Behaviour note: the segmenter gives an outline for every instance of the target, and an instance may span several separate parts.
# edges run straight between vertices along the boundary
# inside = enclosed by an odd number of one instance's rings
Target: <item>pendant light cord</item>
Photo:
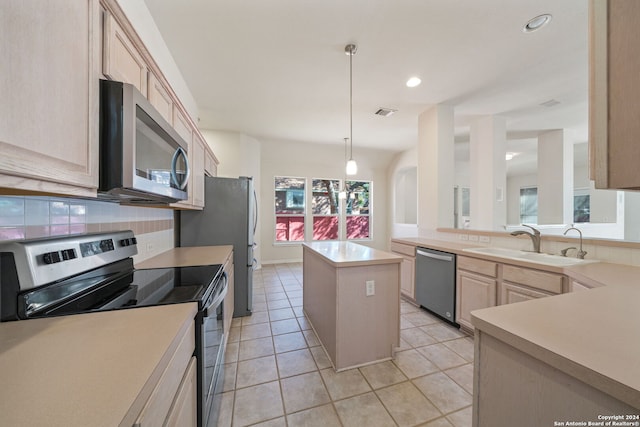
[[[352,153],[353,149],[353,135],[352,137],[353,129],[353,109],[352,94],[353,90],[352,77],[352,62],[354,53],[353,44],[350,48],[350,55],[349,53],[350,61],[350,160],[354,159]]]

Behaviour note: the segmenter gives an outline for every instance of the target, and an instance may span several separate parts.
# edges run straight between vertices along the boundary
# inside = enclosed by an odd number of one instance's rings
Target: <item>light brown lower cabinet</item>
[[[514,303],[564,293],[566,279],[564,275],[513,265],[494,262],[466,256],[457,256],[456,303],[456,320],[464,330],[474,331],[471,321],[471,311],[494,306]]]
[[[478,309],[492,307],[496,305],[496,293],[497,283],[496,279],[475,273],[462,270],[458,270],[456,283],[457,285],[457,295],[456,320],[464,329],[473,330],[474,328],[471,322],[471,317],[470,312]]]
[[[164,425],[168,427],[174,427],[193,426],[197,425],[197,375],[196,358],[194,355],[190,361],[173,403],[170,409]]]
[[[457,263],[456,294],[456,322],[460,324],[462,328],[469,331],[473,331],[474,327],[471,323],[471,317],[470,312],[474,310],[491,307],[497,305],[497,290],[498,264],[494,262],[463,256],[457,256]]]
[[[169,418],[176,417],[181,420],[195,419],[196,414],[195,410],[192,418],[190,414],[172,414],[170,409],[176,408],[179,412],[186,412],[190,398],[197,402],[197,397],[193,395],[195,388],[180,393],[182,383],[188,388],[188,379],[184,379],[190,375],[189,369],[192,365],[195,346],[195,321],[186,331],[171,358],[166,368],[161,374],[149,398],[143,407],[133,426],[138,427],[155,427],[164,425]],[[188,427],[197,424],[181,423],[176,425]],[[178,410],[177,407],[184,407]]]
[[[403,257],[403,260],[400,267],[401,271],[400,289],[402,295],[415,301],[415,246],[396,242],[391,242],[391,251]]]

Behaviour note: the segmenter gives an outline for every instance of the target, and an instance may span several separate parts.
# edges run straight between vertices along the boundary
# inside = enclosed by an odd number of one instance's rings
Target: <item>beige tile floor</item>
[[[388,426],[467,427],[471,425],[473,358],[473,342],[471,338],[426,312],[406,302],[401,302],[401,349],[393,360],[336,373],[302,311],[302,264],[278,264],[254,272],[253,316],[234,319],[226,352],[224,389],[219,426],[344,426],[367,427]]]

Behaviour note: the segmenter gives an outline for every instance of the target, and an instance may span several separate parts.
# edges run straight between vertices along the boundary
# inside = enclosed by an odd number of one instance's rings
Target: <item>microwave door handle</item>
[[[172,159],[171,166],[171,175],[172,179],[177,186],[180,190],[184,190],[187,185],[191,171],[190,170],[189,160],[186,152],[182,147],[178,147],[175,152]],[[185,175],[183,181],[181,182],[178,180],[176,171],[177,165],[177,161],[180,155],[184,157],[185,163]]]

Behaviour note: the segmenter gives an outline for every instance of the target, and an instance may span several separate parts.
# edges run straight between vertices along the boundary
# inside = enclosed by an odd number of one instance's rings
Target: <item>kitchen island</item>
[[[104,426],[133,425],[137,421],[144,425],[158,425],[170,415],[176,405],[171,402],[186,369],[180,389],[192,394],[192,399],[184,402],[195,402],[195,381],[189,386],[189,379],[195,380],[195,370],[186,368],[194,365],[192,355],[195,347],[194,320],[197,309],[196,302],[152,307],[146,307],[0,323],[0,376],[4,384],[0,389],[0,426]],[[189,415],[195,416],[195,409]]]
[[[400,327],[400,264],[403,257],[350,242],[314,242],[303,244],[303,308],[308,319],[325,349],[336,371],[343,370],[392,358],[395,350],[399,345]]]

